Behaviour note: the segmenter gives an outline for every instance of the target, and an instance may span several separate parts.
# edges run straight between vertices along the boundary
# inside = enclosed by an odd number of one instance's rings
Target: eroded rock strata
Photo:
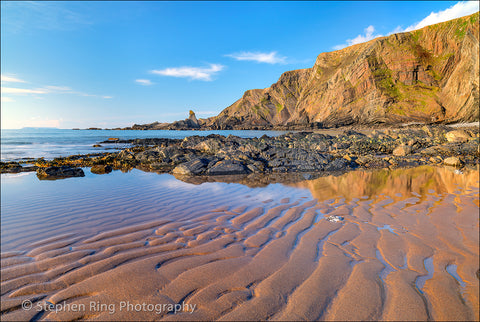
[[[265,89],[254,89],[246,91],[240,99],[225,109],[217,116],[195,122],[190,118],[172,123],[154,123],[134,126],[129,129],[279,129],[303,129],[333,127],[355,124],[394,124],[416,122],[428,124],[437,123],[467,122],[479,120],[479,13],[433,25],[417,30],[378,38],[333,52],[321,53],[312,68],[284,72],[276,83]]]
[[[438,122],[473,121],[479,119],[479,36],[478,13],[473,15],[426,27],[412,32],[394,34],[332,52],[319,54],[312,68],[286,72],[270,88],[245,91],[244,96],[206,124],[216,128],[255,126],[301,124],[307,126],[312,123],[318,123],[322,126],[333,126],[355,124],[423,122],[427,123]]]

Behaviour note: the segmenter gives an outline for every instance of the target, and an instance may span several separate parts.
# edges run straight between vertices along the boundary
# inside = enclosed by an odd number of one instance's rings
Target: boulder
[[[71,177],[84,177],[85,175],[81,168],[74,168],[67,166],[62,166],[60,167],[54,166],[50,167],[44,168],[37,168],[37,177],[42,180],[47,179],[59,179]]]
[[[452,130],[454,131],[447,132],[445,135],[446,138],[448,142],[460,142],[460,143],[468,141],[470,137],[471,137],[469,133],[468,133],[463,130]]]
[[[295,171],[304,172],[313,171],[321,169],[321,165],[320,165],[316,162],[309,162],[301,160],[293,160],[291,163],[292,166]]]
[[[107,165],[95,165],[91,167],[91,172],[95,174],[104,174],[109,173],[113,170],[111,166]]]
[[[346,170],[351,168],[350,162],[346,160],[343,158],[337,158],[325,166],[324,170],[327,171],[339,171]]]
[[[198,175],[202,173],[207,167],[209,163],[209,160],[204,158],[199,158],[183,163],[174,168],[172,171],[174,174],[185,175]]]
[[[21,165],[17,162],[0,162],[0,173],[15,173],[22,172],[23,169]]]
[[[150,149],[138,153],[135,155],[135,159],[142,163],[149,163],[157,161],[160,159],[160,154],[157,149]]]
[[[411,153],[412,151],[412,147],[409,145],[400,145],[393,150],[392,154],[395,156],[405,156]]]
[[[211,175],[224,175],[243,174],[247,174],[251,172],[241,163],[237,161],[233,160],[224,160],[218,162],[210,168],[207,170],[206,174]]]
[[[220,150],[222,146],[222,142],[214,138],[210,138],[203,141],[201,142],[194,147],[196,149],[206,153],[216,153]]]
[[[462,166],[463,163],[458,157],[454,156],[453,157],[449,157],[445,159],[443,161],[445,165],[451,166],[458,167]]]
[[[118,155],[118,159],[122,160],[123,161],[135,161],[135,155],[130,152],[126,150],[122,150]]]

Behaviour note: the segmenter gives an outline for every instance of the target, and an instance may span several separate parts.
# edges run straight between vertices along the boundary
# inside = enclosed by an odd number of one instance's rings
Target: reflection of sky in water
[[[383,230],[387,230],[394,234],[398,236],[398,235],[394,230],[394,229],[389,226],[391,225],[385,225],[382,227],[377,227],[377,229],[378,231]]]
[[[88,168],[84,168],[85,177],[64,179],[51,181],[37,180],[35,173],[1,174],[1,191],[2,211],[1,222],[2,244],[16,240],[20,243],[22,236],[28,236],[32,241],[38,233],[53,230],[59,233],[69,232],[93,234],[106,229],[114,229],[130,224],[160,219],[188,219],[225,205],[233,208],[246,205],[248,209],[260,206],[266,206],[263,202],[269,199],[275,200],[268,205],[279,204],[280,199],[287,198],[294,200],[312,197],[308,189],[299,189],[279,184],[272,184],[265,187],[253,188],[237,183],[209,182],[195,185],[177,180],[173,175],[150,173],[134,169],[125,174],[117,171],[104,175],[92,174]]]
[[[448,265],[446,268],[446,271],[455,278],[462,288],[463,288],[467,285],[466,284],[460,276],[458,275],[457,270],[457,265],[453,264],[452,265]]]
[[[429,257],[424,260],[424,267],[428,274],[420,276],[416,279],[415,285],[416,284],[418,290],[423,294],[423,289],[425,282],[433,277],[434,269],[433,261],[433,257]]]

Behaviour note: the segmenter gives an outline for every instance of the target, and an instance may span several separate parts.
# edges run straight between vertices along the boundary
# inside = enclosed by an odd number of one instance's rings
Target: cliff
[[[446,123],[479,120],[479,13],[430,26],[415,31],[390,35],[332,52],[319,54],[312,68],[285,72],[270,88],[247,90],[240,99],[216,116],[206,120],[205,127],[215,129],[295,126],[337,126],[353,124],[394,124],[411,122],[434,123]]]

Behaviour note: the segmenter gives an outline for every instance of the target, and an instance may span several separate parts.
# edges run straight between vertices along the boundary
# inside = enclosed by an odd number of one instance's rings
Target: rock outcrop
[[[174,123],[161,123],[157,122],[141,125],[135,124],[129,129],[136,130],[183,130],[200,129],[201,125],[199,121],[196,117],[194,112],[191,109],[189,112],[189,116],[187,119],[173,122]]]
[[[247,90],[243,97],[214,117],[207,120],[204,127],[214,129],[243,129],[294,126],[307,127],[328,127],[355,124],[393,124],[414,122],[429,123],[446,123],[479,120],[479,13],[430,26],[415,31],[395,34],[332,52],[320,54],[312,68],[285,72],[270,88]]]
[[[91,167],[90,172],[100,174],[116,170],[128,171],[133,168],[161,173],[168,172],[183,178],[190,176],[221,177],[234,175],[254,177],[259,174],[304,173],[296,178],[306,178],[332,172],[345,171],[358,168],[390,168],[445,164],[458,167],[478,165],[480,154],[479,143],[480,135],[478,126],[464,127],[461,131],[452,127],[443,125],[425,126],[395,128],[390,127],[374,130],[357,128],[358,132],[351,129],[292,132],[273,137],[263,136],[259,138],[243,138],[231,135],[226,137],[218,134],[211,134],[207,136],[191,136],[180,139],[155,138],[109,141],[104,141],[105,144],[126,143],[128,147],[119,152],[109,152],[61,157],[50,160],[40,159],[15,162],[0,162],[0,173],[16,173],[36,170],[39,178],[52,179],[85,175],[80,167]],[[448,140],[452,137],[456,137],[461,133],[467,141]]]
[[[72,177],[84,177],[85,175],[81,168],[71,168],[73,167],[63,165],[59,167],[58,166],[54,166],[43,168],[37,168],[37,177],[41,180],[51,180],[62,179]]]

